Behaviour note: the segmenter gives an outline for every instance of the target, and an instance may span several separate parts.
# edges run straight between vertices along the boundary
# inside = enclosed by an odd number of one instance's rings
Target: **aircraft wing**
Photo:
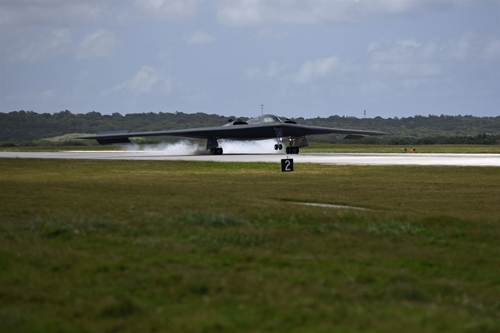
[[[249,140],[270,139],[280,137],[300,137],[308,135],[329,134],[342,134],[352,138],[359,138],[365,136],[374,136],[385,135],[386,133],[382,132],[348,129],[342,129],[286,123],[274,123],[264,124],[240,124],[228,126],[223,126],[174,130],[139,132],[113,132],[101,133],[90,136],[81,137],[78,139],[95,139],[101,144],[124,143],[130,142],[129,138],[136,137],[169,136],[182,137],[200,139],[222,139]]]

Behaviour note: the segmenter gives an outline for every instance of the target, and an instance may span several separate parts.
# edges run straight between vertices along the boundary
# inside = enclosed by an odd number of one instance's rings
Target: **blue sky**
[[[23,110],[52,113],[67,109],[79,114],[97,110],[101,114],[155,112],[200,112],[251,117],[261,113],[260,105],[264,104],[264,112],[291,117],[324,117],[335,115],[362,117],[365,109],[368,117],[404,117],[433,114],[500,116],[500,0],[190,0],[43,0],[0,0],[0,112]]]

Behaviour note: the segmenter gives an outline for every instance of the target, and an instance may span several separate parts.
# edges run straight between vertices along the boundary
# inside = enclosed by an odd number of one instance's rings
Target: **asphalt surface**
[[[500,167],[500,154],[434,154],[412,153],[339,153],[304,153],[296,155],[287,155],[282,153],[260,154],[235,154],[213,155],[173,155],[158,151],[67,151],[65,152],[0,152],[0,158],[21,158],[44,159],[69,159],[78,160],[82,159],[95,160],[174,160],[203,161],[234,162],[257,162],[280,163],[280,160],[288,157],[293,159],[295,163],[311,163],[341,165],[420,165],[449,166],[477,166]]]

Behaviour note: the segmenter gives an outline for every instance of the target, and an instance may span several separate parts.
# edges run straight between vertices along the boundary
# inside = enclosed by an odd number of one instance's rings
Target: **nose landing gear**
[[[281,144],[275,144],[274,147],[275,150],[282,150],[283,149],[283,145]]]

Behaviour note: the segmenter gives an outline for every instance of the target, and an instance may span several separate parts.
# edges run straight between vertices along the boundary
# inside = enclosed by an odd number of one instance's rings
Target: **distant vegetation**
[[[42,142],[36,140],[62,136],[71,133],[93,133],[116,130],[149,131],[216,126],[222,125],[230,119],[249,119],[244,117],[227,117],[214,114],[197,113],[189,114],[181,112],[169,113],[144,113],[123,115],[116,113],[105,115],[95,111],[84,114],[75,114],[67,110],[51,114],[47,113],[41,114],[31,111],[15,111],[8,113],[0,113],[0,146],[42,145],[58,145],[63,144],[85,145],[90,143],[71,139],[46,141]],[[498,144],[500,140],[500,116],[490,117],[434,115],[403,118],[361,118],[333,115],[327,118],[293,118],[297,123],[311,125],[341,128],[350,128],[383,131],[391,134],[382,138],[365,138],[360,141],[366,143],[401,144]],[[341,140],[343,136],[329,135],[310,137],[311,141],[334,142]]]

